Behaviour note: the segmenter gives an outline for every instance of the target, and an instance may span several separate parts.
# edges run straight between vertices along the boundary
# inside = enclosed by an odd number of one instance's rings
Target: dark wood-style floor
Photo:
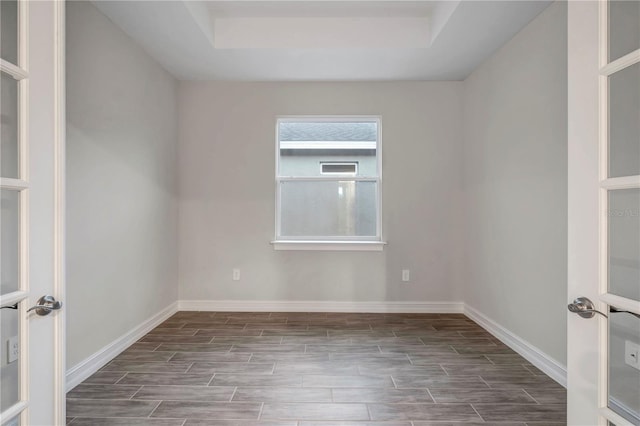
[[[68,425],[230,426],[235,425],[302,426],[338,425],[438,426],[499,424],[503,426],[565,425],[566,394],[563,388],[465,316],[458,314],[373,314],[179,312],[155,329],[69,393],[67,403]]]

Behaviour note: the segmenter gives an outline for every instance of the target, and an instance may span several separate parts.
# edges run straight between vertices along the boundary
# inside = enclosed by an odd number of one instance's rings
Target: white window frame
[[[324,161],[320,161],[320,175],[339,176],[357,176],[359,168],[359,165],[357,161],[344,161],[340,162]],[[339,172],[325,171],[324,168],[325,165],[354,166],[354,172]]]
[[[276,185],[275,222],[275,240],[271,242],[276,250],[320,250],[343,251],[381,251],[386,243],[382,239],[382,146],[381,142],[382,126],[381,116],[361,115],[343,115],[339,116],[323,115],[314,115],[312,116],[278,116],[276,120],[275,133],[276,148],[275,153],[275,181]],[[283,237],[281,233],[281,184],[288,181],[326,181],[330,182],[345,181],[367,181],[376,183],[376,235],[364,237],[358,236],[350,237],[322,236]],[[320,176],[304,177],[280,175],[280,145],[279,130],[281,122],[373,122],[377,123],[376,158],[377,172],[376,176],[355,176],[347,174],[321,174]]]

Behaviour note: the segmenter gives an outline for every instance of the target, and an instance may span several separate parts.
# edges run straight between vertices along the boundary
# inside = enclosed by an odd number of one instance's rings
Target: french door
[[[64,406],[64,317],[60,301],[64,292],[63,248],[64,94],[64,1],[1,0],[0,5],[0,194],[0,351],[0,425],[61,425],[65,423]]]
[[[640,425],[640,1],[609,1],[568,1],[569,161],[569,246],[568,287],[570,315],[568,319],[568,423],[575,425]]]

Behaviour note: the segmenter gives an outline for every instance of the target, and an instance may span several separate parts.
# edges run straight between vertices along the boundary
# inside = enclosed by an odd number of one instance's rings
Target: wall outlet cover
[[[10,363],[17,361],[17,360],[19,356],[19,341],[17,336],[13,336],[7,340],[7,362]]]

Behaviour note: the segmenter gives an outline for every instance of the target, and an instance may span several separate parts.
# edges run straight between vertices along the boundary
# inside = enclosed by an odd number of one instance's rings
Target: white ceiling
[[[172,74],[183,80],[297,81],[462,80],[552,2],[544,0],[528,1],[485,1],[463,0],[380,1],[302,0],[274,1],[267,0],[203,1],[178,0],[170,1],[104,1],[92,1],[99,9],[128,34]]]

